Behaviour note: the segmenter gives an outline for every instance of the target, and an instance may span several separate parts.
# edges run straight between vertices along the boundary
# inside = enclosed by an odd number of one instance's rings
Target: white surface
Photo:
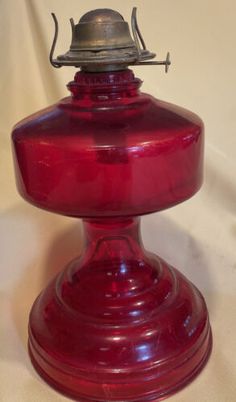
[[[136,68],[136,74],[144,79],[143,89],[161,98],[191,109],[203,117],[206,127],[205,184],[200,192],[191,200],[170,210],[143,218],[143,235],[146,247],[158,253],[186,274],[202,291],[208,304],[214,339],[213,354],[207,366],[199,377],[188,387],[170,399],[174,402],[234,402],[236,398],[236,263],[235,259],[236,219],[236,164],[235,160],[236,138],[235,65],[236,60],[235,45],[236,30],[235,26],[236,2],[211,0],[145,1],[137,0],[140,27],[150,50],[159,50],[159,57],[163,58],[167,49],[171,51],[173,63],[169,74],[165,76],[162,69],[157,67]],[[39,210],[25,203],[17,194],[15,187],[9,138],[12,125],[25,116],[55,101],[66,94],[65,84],[72,79],[75,70],[67,68],[58,71],[51,68],[47,60],[53,29],[50,12],[54,11],[58,16],[61,28],[57,53],[67,50],[70,40],[69,16],[78,17],[92,8],[105,7],[117,9],[128,19],[134,2],[129,0],[124,3],[116,1],[98,1],[28,0],[3,0],[0,5],[0,42],[2,55],[0,81],[0,186],[1,190],[0,215],[0,401],[9,402],[66,401],[67,399],[50,389],[34,372],[28,358],[26,345],[28,313],[34,299],[52,275],[79,252],[81,245],[80,223],[75,220],[62,217]]]

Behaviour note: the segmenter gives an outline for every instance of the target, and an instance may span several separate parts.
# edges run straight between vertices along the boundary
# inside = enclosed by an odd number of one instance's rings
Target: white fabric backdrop
[[[163,69],[156,67],[140,67],[135,69],[137,75],[144,79],[143,89],[161,98],[193,110],[203,118],[206,129],[205,183],[201,191],[191,200],[170,210],[143,218],[143,235],[146,247],[156,252],[180,269],[201,289],[208,303],[214,338],[213,354],[205,370],[191,385],[170,399],[174,402],[234,402],[236,398],[236,278],[235,244],[236,234],[236,164],[235,160],[236,138],[235,64],[236,12],[236,0],[175,0],[148,0],[104,1],[88,0],[84,2],[76,0],[1,0],[0,5],[0,40],[1,52],[0,75],[0,236],[0,401],[8,402],[67,401],[65,397],[59,395],[44,384],[32,370],[27,354],[27,323],[30,306],[40,290],[54,273],[62,268],[66,262],[78,254],[81,244],[80,224],[75,220],[47,213],[28,205],[18,196],[15,186],[10,145],[10,131],[15,122],[66,95],[65,84],[73,78],[74,68],[54,70],[47,61],[53,33],[53,26],[50,15],[51,10],[57,13],[60,24],[60,33],[57,54],[67,51],[70,41],[69,19],[72,15],[76,19],[88,10],[100,7],[116,8],[128,20],[133,6],[138,5],[139,23],[149,50],[157,50],[161,59],[170,50],[173,64],[168,75],[164,75]]]

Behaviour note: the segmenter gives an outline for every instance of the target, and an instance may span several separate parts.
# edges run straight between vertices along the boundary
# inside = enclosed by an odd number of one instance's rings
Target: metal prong
[[[73,18],[70,18],[70,22],[72,30],[72,34],[73,33],[75,25],[74,20]]]
[[[146,51],[146,46],[142,35],[138,25],[137,18],[137,7],[134,7],[134,17],[135,27],[139,37],[141,43],[144,51],[145,49]]]
[[[58,35],[58,22],[55,14],[53,13],[51,13],[52,17],[54,21],[55,27],[55,31],[53,40],[50,52],[49,59],[52,66],[56,68],[60,68],[61,66],[61,65],[55,62],[53,56],[54,56],[54,52],[57,41]]]
[[[134,39],[138,52],[139,56],[141,56],[141,48],[140,46],[138,33],[137,28],[137,7],[134,7],[132,11],[131,21],[131,25]]]

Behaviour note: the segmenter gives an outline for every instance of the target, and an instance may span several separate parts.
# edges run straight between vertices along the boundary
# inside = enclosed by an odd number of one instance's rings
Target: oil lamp
[[[36,206],[53,212],[83,219],[85,243],[82,255],[68,264],[64,271],[57,275],[35,301],[29,318],[29,352],[33,365],[46,382],[66,395],[80,401],[147,401],[163,399],[189,383],[201,370],[209,357],[212,341],[207,309],[203,297],[193,284],[174,268],[157,256],[145,250],[140,237],[140,216],[171,207],[193,196],[201,187],[203,160],[203,124],[195,114],[140,92],[141,80],[135,77],[129,65],[161,64],[167,70],[170,63],[168,54],[165,61],[152,61],[155,55],[147,50],[138,26],[135,7],[132,14],[132,37],[127,23],[118,12],[108,9],[99,9],[86,13],[77,24],[71,18],[72,42],[68,53],[54,58],[54,52],[58,34],[58,23],[54,13],[55,35],[50,56],[53,67],[72,66],[80,68],[73,81],[67,85],[72,95],[17,124],[12,134],[16,175],[18,190],[25,199]]]

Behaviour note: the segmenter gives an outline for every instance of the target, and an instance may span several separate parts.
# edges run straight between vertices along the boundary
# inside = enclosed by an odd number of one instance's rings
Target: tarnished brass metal
[[[53,66],[58,68],[62,66],[71,66],[80,67],[84,70],[89,71],[100,71],[119,70],[125,68],[130,65],[145,65],[149,64],[164,65],[167,71],[170,64],[169,53],[168,53],[165,61],[147,61],[154,58],[156,55],[147,49],[137,23],[137,8],[135,7],[132,12],[131,23],[133,38],[131,36],[128,23],[124,19],[118,12],[108,9],[97,9],[89,12],[82,16],[77,25],[71,17],[70,21],[72,30],[72,42],[69,50],[66,54],[61,55],[54,59],[54,52],[58,36],[58,22],[56,16],[52,13],[55,25],[55,33],[50,54],[50,61]]]

